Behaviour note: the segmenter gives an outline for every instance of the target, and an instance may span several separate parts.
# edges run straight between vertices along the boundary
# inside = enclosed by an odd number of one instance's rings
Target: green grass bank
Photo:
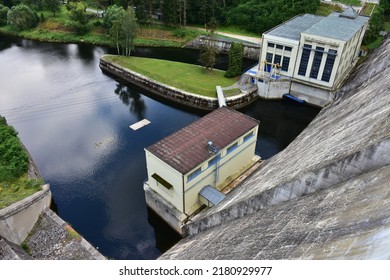
[[[135,57],[112,56],[105,56],[106,60],[117,64],[121,66],[141,74],[159,82],[176,88],[196,94],[209,97],[216,97],[216,86],[218,85],[224,87],[230,86],[236,82],[236,78],[224,78],[225,71],[217,70],[215,69],[211,71],[206,69],[203,67],[191,64],[156,59]]]

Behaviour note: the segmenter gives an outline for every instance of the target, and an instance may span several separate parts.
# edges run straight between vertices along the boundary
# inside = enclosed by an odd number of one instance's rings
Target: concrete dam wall
[[[284,150],[264,163],[256,172],[228,195],[222,203],[205,211],[191,221],[188,227],[189,237],[181,241],[163,255],[160,259],[390,259],[390,77],[390,37],[350,76],[346,84],[335,94],[335,101],[322,110],[309,126]]]

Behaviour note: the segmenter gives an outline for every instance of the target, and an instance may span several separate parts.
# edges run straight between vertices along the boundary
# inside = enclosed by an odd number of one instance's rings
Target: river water
[[[21,139],[32,155],[45,181],[50,183],[57,213],[69,223],[106,257],[114,259],[155,259],[180,239],[171,229],[146,207],[142,186],[146,176],[144,148],[203,116],[204,112],[195,111],[155,99],[150,92],[135,86],[122,84],[102,73],[98,65],[100,56],[111,51],[101,47],[72,44],[43,43],[0,36],[0,115],[5,116],[8,122],[16,128]],[[284,102],[259,100],[241,111],[261,121],[260,132],[256,150],[264,158],[268,158],[284,148],[302,131],[319,112],[318,108],[297,105]],[[139,48],[132,55],[169,59],[197,64],[198,51],[184,49]],[[128,126],[145,118],[150,120],[151,124],[135,132]],[[226,68],[227,56],[219,56],[217,67],[222,69]],[[254,61],[246,61],[245,67],[249,67]]]

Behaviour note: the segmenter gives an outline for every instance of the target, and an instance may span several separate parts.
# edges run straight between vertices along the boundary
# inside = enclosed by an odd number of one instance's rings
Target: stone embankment
[[[240,42],[243,44],[244,50],[244,57],[250,59],[257,60],[259,59],[260,51],[260,44],[245,42]],[[228,53],[230,49],[231,45],[233,41],[232,40],[222,39],[214,39],[214,42],[217,48],[220,53]],[[211,40],[210,37],[204,36],[200,36],[194,40],[188,43],[187,43],[185,47],[199,49],[201,45],[208,43]]]
[[[307,128],[284,150],[266,162],[245,181],[228,195],[222,203],[198,215],[188,227],[190,236],[180,242],[163,255],[160,259],[390,259],[390,253],[390,59],[390,37],[352,74],[344,85],[335,95],[335,101],[323,109]]]
[[[199,95],[181,90],[159,82],[138,73],[125,68],[115,63],[108,61],[103,55],[100,60],[100,67],[104,72],[114,76],[114,77],[127,82],[133,83],[152,92],[157,96],[176,103],[194,108],[211,111],[218,108],[218,99]],[[231,97],[226,97],[226,102],[227,106],[236,109],[243,107],[253,102],[258,98],[257,91],[254,91],[249,93],[244,93]]]

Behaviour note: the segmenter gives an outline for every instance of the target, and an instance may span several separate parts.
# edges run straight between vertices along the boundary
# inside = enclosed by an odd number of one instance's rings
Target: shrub
[[[29,159],[18,138],[17,133],[13,127],[7,125],[5,118],[0,116],[0,181],[7,181],[19,177],[27,171]]]
[[[229,51],[229,62],[228,69],[225,73],[225,77],[229,78],[241,75],[242,69],[242,63],[244,51],[244,46],[240,43],[232,42],[231,47]]]
[[[12,26],[19,30],[23,30],[32,28],[37,26],[39,20],[36,14],[31,8],[23,4],[21,4],[10,8],[12,9],[8,11],[7,16],[8,23]]]
[[[7,23],[7,14],[9,10],[9,8],[1,4],[0,5],[0,26],[6,25]]]

